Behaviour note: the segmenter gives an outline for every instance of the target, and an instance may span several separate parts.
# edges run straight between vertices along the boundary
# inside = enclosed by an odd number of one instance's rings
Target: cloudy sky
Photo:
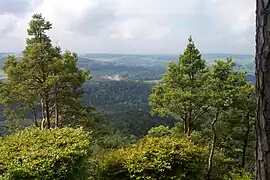
[[[63,49],[68,49],[78,53],[92,52],[105,53],[156,53],[161,54],[166,53],[173,54],[177,54],[185,48],[188,36],[192,34],[193,38],[202,53],[241,53],[250,54],[254,53],[255,0],[0,0],[0,52],[19,52],[24,49],[27,25],[33,13],[42,13],[53,25],[50,35],[54,43],[58,43]]]

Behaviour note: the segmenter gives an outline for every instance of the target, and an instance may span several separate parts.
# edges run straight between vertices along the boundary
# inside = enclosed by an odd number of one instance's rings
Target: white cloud
[[[132,53],[179,53],[185,47],[188,35],[193,34],[194,38],[202,52],[220,52],[253,53],[254,20],[255,6],[254,0],[189,0],[111,0],[17,0],[27,2],[32,7],[25,10],[23,15],[18,16],[15,12],[16,8],[4,13],[0,17],[0,51],[5,51],[8,49],[17,51],[22,49],[25,41],[27,24],[34,12],[39,12],[43,13],[45,17],[53,23],[53,28],[50,34],[54,42],[58,42],[63,48],[78,52],[104,52],[119,53],[123,52]],[[15,0],[6,0],[14,3]],[[10,37],[10,43],[6,42]]]
[[[246,31],[248,31],[252,30],[255,25],[255,15],[254,17],[255,11],[255,1],[253,0],[236,0],[238,1],[232,0],[228,0],[224,1],[220,0],[215,0],[215,2],[211,5],[215,7],[214,9],[214,13],[219,19],[221,23],[220,23],[219,27],[222,26],[222,27],[226,26],[228,31],[231,31],[236,34],[240,34]]]

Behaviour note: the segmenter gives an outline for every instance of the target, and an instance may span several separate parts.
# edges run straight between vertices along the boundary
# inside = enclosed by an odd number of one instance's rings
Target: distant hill
[[[170,61],[177,62],[179,55],[169,55],[165,54],[161,55],[149,54],[150,55],[138,54],[117,54],[95,53],[88,53],[86,54],[80,54],[79,57],[78,66],[86,69],[90,70],[94,80],[102,80],[103,77],[114,76],[118,76],[125,79],[132,80],[156,80],[161,78],[163,74],[166,70],[167,66]],[[217,53],[215,54],[202,54],[202,57],[206,60],[209,65],[211,65],[215,59],[225,59],[229,57],[232,57],[234,61],[235,61],[241,65],[243,70],[247,71],[249,74],[254,75],[254,55],[243,55],[227,54]],[[6,57],[10,54],[14,54],[21,57],[21,54],[9,53],[0,53],[0,66],[2,66]]]
[[[79,59],[80,63],[86,64],[87,63],[94,63],[94,61],[103,62],[109,62],[113,63],[129,65],[136,66],[140,66],[142,65],[149,66],[158,65],[155,63],[166,65],[170,61],[177,61],[179,57],[179,55],[168,55],[164,54],[158,55],[152,54],[154,55],[148,54],[150,55],[134,54],[116,54],[96,53],[89,53],[85,54],[81,54],[79,55]],[[243,65],[243,64],[252,63],[254,62],[254,56],[252,55],[246,55],[228,54],[216,53],[214,54],[202,54],[202,56],[207,62],[211,62],[215,60],[216,59],[225,59],[229,57],[231,57],[237,62]],[[21,56],[21,53],[0,53],[0,65],[2,65],[4,60],[8,55],[13,54],[18,55],[16,56]]]

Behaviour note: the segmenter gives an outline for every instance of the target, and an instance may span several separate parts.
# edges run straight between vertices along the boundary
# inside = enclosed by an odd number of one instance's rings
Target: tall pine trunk
[[[214,120],[212,122],[212,133],[213,133],[212,137],[211,148],[208,160],[208,165],[206,179],[210,180],[211,179],[211,175],[213,160],[215,149],[217,137],[216,131],[216,127],[215,126],[217,122],[219,115],[219,110],[216,111],[218,112],[216,112]]]
[[[192,118],[191,116],[192,112],[192,111],[189,111],[188,120],[187,127],[188,125],[187,129],[188,127],[187,132],[188,137],[192,136],[191,135],[191,132],[192,128],[191,130],[192,126],[191,128],[192,124],[191,125],[192,121],[191,117]]]
[[[40,102],[41,107],[42,121],[40,127],[40,129],[44,129],[45,127],[46,119],[45,118],[44,111],[45,113],[44,108],[45,110],[44,105],[44,103],[42,98],[41,97]]]
[[[59,119],[59,113],[58,98],[58,87],[57,89],[58,84],[56,84],[55,87],[55,128],[59,128],[60,124]]]
[[[45,104],[45,108],[46,118],[47,128],[50,129],[51,128],[50,119],[50,112],[49,99],[49,95],[47,91],[46,93]]]
[[[184,134],[187,134],[187,120],[185,118],[184,123]]]
[[[59,128],[60,124],[59,119],[59,108],[57,103],[56,102],[55,113],[55,128]]]
[[[256,88],[257,104],[256,127],[256,180],[270,180],[270,6],[270,0],[256,0],[256,55]]]

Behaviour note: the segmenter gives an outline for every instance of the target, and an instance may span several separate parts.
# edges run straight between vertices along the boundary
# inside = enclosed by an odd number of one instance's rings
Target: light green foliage
[[[149,130],[147,135],[151,137],[157,137],[170,136],[172,134],[171,129],[167,126],[159,125],[161,126],[154,127]]]
[[[169,63],[168,69],[163,78],[161,83],[158,84],[153,88],[152,93],[149,98],[149,103],[151,107],[152,113],[162,116],[172,115],[176,115],[180,116],[181,121],[184,122],[184,132],[190,135],[191,133],[193,124],[206,112],[208,108],[207,103],[208,97],[208,93],[204,87],[204,83],[207,76],[206,76],[208,71],[206,67],[205,61],[201,58],[201,54],[190,37],[188,45],[183,54],[181,54],[177,63]]]
[[[169,137],[180,138],[184,136],[184,135],[181,128],[182,128],[181,126],[179,127],[177,123],[175,126],[171,128],[167,126],[162,125],[155,127],[152,128],[148,131],[147,136],[148,137]],[[202,145],[204,141],[203,136],[201,131],[199,131],[193,130],[190,136],[190,140],[191,139],[193,143]]]
[[[202,138],[204,138],[202,133],[203,132],[199,131],[194,130],[194,132],[193,130],[190,137],[193,142],[197,144],[201,144],[200,145],[204,144],[205,139]]]
[[[131,136],[123,134],[119,131],[114,132],[103,132],[99,131],[101,132],[95,132],[93,133],[98,133],[95,138],[92,142],[90,146],[91,153],[91,157],[89,158],[88,165],[88,169],[87,171],[89,175],[88,179],[94,180],[98,179],[98,166],[106,154],[113,149],[118,149],[130,146],[131,144],[135,144],[137,140],[135,136]]]
[[[226,175],[225,174],[224,180],[250,180],[254,179],[252,174],[242,169],[236,169],[230,172]]]
[[[101,164],[100,169],[100,173],[101,179],[113,179],[117,180],[122,179],[138,179],[160,180],[173,179],[186,179],[195,180],[202,179],[203,173],[203,149],[193,144],[191,141],[183,139],[167,137],[148,137],[141,140],[135,145],[130,147],[117,150],[112,152],[107,156],[105,156],[104,160]]]
[[[235,71],[236,65],[231,58],[226,59],[228,60],[216,60],[212,67],[210,74],[211,78],[208,78],[206,84],[207,82],[209,90],[208,92],[211,96],[211,100],[210,105],[214,108],[219,111],[222,110],[226,110],[234,104],[237,96],[239,93],[241,88],[247,83],[245,79],[246,74],[243,72]]]
[[[0,150],[1,154],[0,159],[0,178],[15,179],[60,179],[84,179],[85,165],[88,154],[89,138],[89,134],[84,132],[82,129],[74,129],[68,128],[48,130],[40,130],[36,128],[30,128],[22,131],[14,135],[11,135],[4,138],[0,139]]]

